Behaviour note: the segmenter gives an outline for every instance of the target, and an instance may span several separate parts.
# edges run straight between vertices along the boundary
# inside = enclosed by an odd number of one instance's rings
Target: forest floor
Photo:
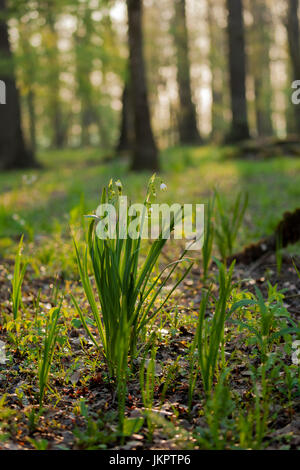
[[[191,362],[191,346],[195,333],[200,304],[208,284],[203,282],[201,256],[197,256],[192,271],[148,328],[156,333],[155,364],[155,378],[149,395],[151,413],[145,414],[146,403],[141,391],[139,368],[141,361],[136,361],[128,379],[125,415],[141,424],[122,438],[118,429],[117,402],[114,384],[110,378],[101,352],[96,351],[86,334],[70,299],[71,292],[83,308],[88,307],[79,279],[70,231],[82,236],[83,215],[93,212],[99,203],[101,189],[112,178],[121,179],[126,193],[135,202],[143,201],[149,174],[130,174],[126,158],[114,159],[94,149],[84,151],[48,152],[40,156],[45,168],[38,171],[8,173],[0,176],[0,339],[5,345],[5,358],[0,355],[0,449],[300,449],[300,368],[292,360],[294,341],[300,338],[299,334],[290,332],[276,336],[276,332],[299,326],[300,280],[293,263],[300,268],[300,244],[296,244],[247,266],[235,265],[232,281],[232,300],[255,299],[260,288],[270,320],[271,337],[266,340],[266,355],[262,354],[257,332],[261,327],[261,313],[257,305],[239,309],[226,325],[222,360],[223,372],[216,375],[212,394],[205,396],[200,372]],[[235,253],[246,245],[272,233],[284,212],[299,207],[300,193],[300,158],[280,156],[263,160],[234,158],[230,148],[205,147],[169,149],[162,154],[162,171],[160,175],[168,190],[159,195],[159,202],[177,203],[207,203],[216,187],[229,213],[239,191],[249,193],[249,204],[234,247]],[[64,292],[64,297],[57,350],[54,355],[46,398],[42,408],[38,404],[38,362],[48,313]],[[11,288],[14,266],[14,258],[21,233],[25,233],[23,256],[28,263],[22,290],[21,320],[16,324],[12,320]],[[208,278],[211,289],[206,318],[212,318],[218,293],[218,272],[216,264],[212,262]],[[165,247],[161,261],[162,265],[176,259],[180,247],[173,239]],[[196,372],[197,376],[190,403],[191,380]],[[213,253],[218,257],[216,245]]]

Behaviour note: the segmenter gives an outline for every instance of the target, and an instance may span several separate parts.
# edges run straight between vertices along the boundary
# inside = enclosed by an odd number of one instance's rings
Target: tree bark
[[[134,136],[134,128],[131,102],[130,95],[130,87],[127,80],[124,86],[122,97],[121,127],[120,125],[120,135],[118,143],[116,150],[118,152],[124,152],[129,151],[133,148]]]
[[[270,65],[270,49],[271,43],[270,32],[272,25],[270,13],[264,0],[252,0],[251,4],[252,8],[253,26],[251,29],[252,37],[252,62],[254,77],[255,105],[257,134],[260,136],[273,136],[272,111],[271,103],[272,99],[272,89]]]
[[[224,137],[225,129],[226,124],[224,114],[226,107],[224,87],[224,69],[223,65],[224,55],[224,42],[223,31],[217,23],[214,8],[215,1],[211,0],[207,0],[207,17],[210,43],[209,58],[212,79],[211,80],[211,92],[212,96],[211,117],[212,126],[211,137],[214,140],[218,142]]]
[[[245,43],[244,32],[243,9],[242,0],[227,0],[228,20],[229,61],[230,83],[232,119],[231,131],[226,140],[230,142],[236,142],[250,138],[247,111],[246,88],[246,62]]]
[[[299,20],[299,0],[288,0],[288,6],[287,29],[288,38],[289,52],[291,61],[293,76],[293,80],[300,80],[300,43]],[[294,105],[295,127],[296,131],[299,135],[300,131],[300,105]]]
[[[158,169],[158,153],[151,126],[145,68],[143,52],[142,10],[142,0],[127,0],[128,22],[130,76],[132,91],[132,103],[133,107],[135,136],[132,165],[132,170],[138,171],[145,170],[149,170],[154,171]]]
[[[179,92],[180,107],[179,114],[179,133],[180,143],[184,145],[199,144],[202,142],[197,126],[197,118],[195,105],[192,99],[190,67],[188,33],[186,19],[186,4],[185,0],[174,0],[174,7],[175,11],[174,22],[174,35],[177,59],[177,80]]]
[[[78,12],[78,22],[77,31],[74,36],[75,42],[75,55],[76,73],[77,91],[78,99],[81,104],[81,147],[87,147],[92,144],[91,125],[96,124],[98,128],[98,133],[100,142],[103,147],[107,144],[107,138],[105,129],[100,121],[100,108],[94,95],[94,90],[91,81],[91,75],[93,71],[93,50],[91,49],[92,37],[94,29],[94,25],[92,17],[92,11],[89,5],[82,5],[82,7]],[[87,51],[91,50],[91,57],[87,58]]]
[[[28,112],[29,120],[30,142],[30,146],[31,150],[35,155],[36,149],[36,123],[35,102],[35,94],[32,88],[29,91],[27,95],[27,100]]]
[[[47,45],[47,54],[49,62],[49,93],[50,115],[53,133],[52,138],[52,147],[56,149],[62,149],[65,145],[67,130],[66,123],[63,122],[63,115],[60,97],[60,66],[58,54],[59,54],[58,43],[58,37],[55,25],[55,3],[51,0],[46,0],[46,23],[48,27],[50,35],[52,39],[52,44],[50,48]]]
[[[291,100],[291,84],[293,81],[293,73],[290,58],[286,62],[286,73],[287,77],[286,79],[284,92],[285,94],[285,113],[286,131],[287,135],[293,135],[297,133],[296,129],[294,105]]]
[[[15,78],[12,53],[9,42],[8,27],[5,17],[7,12],[5,0],[0,0],[0,79],[5,83],[6,89],[6,105],[0,105],[0,169],[3,170],[15,168],[28,168],[37,166],[33,153],[30,153],[26,148],[21,125],[20,100]]]

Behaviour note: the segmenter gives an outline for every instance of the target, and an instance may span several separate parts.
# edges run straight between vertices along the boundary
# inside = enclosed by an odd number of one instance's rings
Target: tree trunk
[[[174,18],[174,35],[177,59],[177,80],[179,92],[180,107],[179,114],[179,133],[180,143],[184,145],[199,144],[202,142],[197,126],[197,119],[195,106],[192,99],[189,52],[188,35],[186,19],[186,4],[185,0],[174,0],[175,15]]]
[[[51,0],[47,0],[46,3],[47,7],[46,14],[46,21],[51,39],[51,47],[47,46],[47,54],[49,62],[49,94],[50,114],[51,124],[53,132],[52,139],[52,146],[57,149],[61,149],[64,147],[66,138],[66,125],[63,121],[63,116],[60,97],[60,66],[58,54],[59,54],[58,43],[58,37],[55,25],[55,3]]]
[[[118,152],[124,152],[129,151],[133,148],[134,136],[134,126],[132,113],[132,109],[130,95],[130,88],[126,80],[122,96],[122,109],[121,118],[120,135],[118,144],[116,150]]]
[[[154,171],[158,169],[158,153],[151,126],[146,79],[143,51],[142,14],[142,0],[127,0],[128,20],[129,49],[130,61],[130,73],[132,92],[132,99],[134,118],[135,137],[133,154],[132,169],[137,171],[142,170],[149,170]]]
[[[300,43],[299,20],[299,0],[288,0],[288,11],[287,26],[288,40],[289,50],[292,68],[293,74],[293,80],[300,80]],[[300,105],[294,105],[295,125],[296,133],[300,133]]]
[[[272,89],[270,65],[270,50],[271,42],[270,33],[272,25],[270,12],[264,0],[252,0],[251,4],[252,8],[253,26],[251,29],[252,37],[252,64],[254,76],[255,106],[257,132],[259,136],[273,136],[272,111],[271,103],[272,99]]]
[[[95,123],[98,127],[98,109],[97,100],[94,95],[94,90],[91,81],[91,75],[93,71],[93,57],[94,51],[90,50],[91,58],[87,58],[87,54],[92,45],[92,35],[94,30],[94,26],[92,16],[92,11],[87,2],[78,12],[78,22],[77,31],[74,36],[75,42],[75,61],[76,69],[77,95],[81,105],[81,118],[80,122],[81,126],[81,147],[87,147],[92,144],[91,133],[91,125]],[[99,139],[101,140],[101,133],[99,129]]]
[[[25,96],[28,118],[29,128],[30,148],[32,153],[35,154],[37,145],[36,131],[36,127],[35,90],[35,86],[37,79],[36,75],[38,66],[35,53],[31,44],[30,43],[30,29],[25,25],[19,23],[18,27],[19,33],[19,39],[22,49],[23,58],[26,58],[26,62],[22,66],[21,70],[22,74],[23,85],[27,92]]]
[[[32,88],[28,90],[27,99],[28,112],[29,120],[30,142],[30,147],[32,152],[35,154],[36,150],[36,123],[35,102],[35,95],[33,90]]]
[[[216,20],[216,16],[213,8],[215,1],[211,0],[207,0],[207,17],[210,43],[209,58],[211,73],[211,92],[212,96],[211,117],[212,127],[211,138],[216,141],[220,141],[224,135],[224,130],[226,125],[224,115],[225,108],[226,108],[224,88],[224,68],[222,63],[224,59],[224,44],[223,31],[217,23]]]
[[[232,114],[232,125],[230,133],[226,140],[230,142],[237,142],[246,139],[250,137],[247,112],[246,87],[246,64],[245,43],[244,32],[243,9],[242,0],[227,0],[228,18],[229,61],[230,81],[231,102]]]
[[[285,113],[286,131],[287,135],[293,135],[297,133],[296,129],[294,105],[291,100],[291,84],[293,81],[293,73],[291,63],[289,59],[286,62],[286,73],[287,77],[286,79],[284,91],[285,97]]]
[[[6,89],[6,105],[0,105],[0,169],[3,170],[13,168],[28,168],[37,166],[34,155],[26,149],[23,135],[21,127],[21,122],[20,101],[15,79],[12,54],[9,42],[8,27],[5,19],[6,9],[6,0],[0,0],[0,75],[0,79],[5,83]]]

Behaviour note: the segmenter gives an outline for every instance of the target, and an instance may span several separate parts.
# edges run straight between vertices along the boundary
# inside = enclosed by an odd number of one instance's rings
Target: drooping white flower
[[[164,183],[163,182],[160,186],[160,190],[165,191],[167,191],[167,185]]]

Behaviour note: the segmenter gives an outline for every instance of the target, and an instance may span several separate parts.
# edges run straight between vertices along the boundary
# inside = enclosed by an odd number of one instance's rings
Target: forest
[[[0,0],[0,451],[103,451],[117,466],[126,455],[141,456],[140,451],[159,452],[166,456],[181,451],[175,464],[192,464],[201,450],[300,451],[300,0],[59,0]]]

